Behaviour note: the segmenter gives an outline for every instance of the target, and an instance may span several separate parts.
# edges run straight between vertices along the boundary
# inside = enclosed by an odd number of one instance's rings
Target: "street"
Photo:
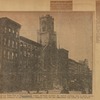
[[[24,91],[14,92],[12,93],[16,94],[37,94],[37,91],[28,91],[31,93],[27,93],[29,92],[27,91],[22,90]],[[59,90],[48,90],[48,94],[60,94],[61,91]],[[81,94],[81,91],[69,91],[69,94]],[[47,94],[47,91],[39,91],[38,95],[39,94]],[[13,92],[9,92],[11,93]]]

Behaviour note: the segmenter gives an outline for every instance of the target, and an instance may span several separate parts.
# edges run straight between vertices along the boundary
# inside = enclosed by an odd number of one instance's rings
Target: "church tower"
[[[44,74],[45,72],[45,76],[46,80],[45,78],[44,81],[43,81],[45,85],[44,84],[45,88],[52,89],[53,89],[56,82],[55,82],[57,78],[56,75],[57,77],[57,43],[56,34],[54,30],[54,18],[52,16],[48,15],[47,15],[45,16],[40,17],[40,28],[38,34],[38,43],[39,43],[43,46],[42,55],[42,65],[44,66],[42,66],[45,71]]]
[[[54,18],[51,17],[53,16],[48,15],[40,17],[40,29],[38,33],[38,43],[42,44],[42,46],[52,45],[55,46],[57,45],[56,40],[56,35],[54,31]]]

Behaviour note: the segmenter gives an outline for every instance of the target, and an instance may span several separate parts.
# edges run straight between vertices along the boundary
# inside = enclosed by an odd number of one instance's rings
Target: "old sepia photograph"
[[[41,11],[20,12],[14,11],[16,12],[0,12],[0,94],[8,93],[20,94],[24,93],[25,94],[92,94],[93,92],[93,37],[93,14],[90,12],[78,12],[80,11],[72,12],[57,12],[53,11],[49,12]]]

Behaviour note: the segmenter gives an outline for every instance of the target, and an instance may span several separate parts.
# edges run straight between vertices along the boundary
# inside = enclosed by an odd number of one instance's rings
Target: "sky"
[[[93,53],[93,45],[92,47],[93,41],[93,32],[92,28],[93,24],[92,25],[93,21],[92,14],[91,12],[57,12],[0,12],[0,18],[3,17],[7,17],[22,25],[21,26],[20,35],[28,38],[34,41],[37,41],[37,32],[39,29],[39,17],[44,16],[42,15],[50,14],[54,19],[54,31],[56,32],[57,36],[57,46],[60,45],[60,48],[63,48],[69,51],[69,58],[73,59],[77,61],[81,60],[88,59],[90,68],[92,69],[92,65]]]

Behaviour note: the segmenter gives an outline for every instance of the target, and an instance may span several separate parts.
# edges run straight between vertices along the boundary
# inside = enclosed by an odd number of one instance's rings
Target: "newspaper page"
[[[98,44],[99,38],[99,9],[100,7],[96,5],[96,1],[94,0],[35,0],[0,0],[0,99],[38,99],[36,100],[43,99],[51,99],[58,100],[56,99],[67,100],[94,100],[97,98],[96,91],[100,91],[96,88],[97,86],[97,82],[99,82],[97,76],[96,68],[98,60],[95,56],[99,57],[95,50],[99,51]],[[96,36],[96,30],[98,27],[97,38]],[[96,15],[96,8],[98,9],[98,13]],[[96,22],[96,17],[98,15],[98,19]],[[96,29],[96,23],[98,26]]]

